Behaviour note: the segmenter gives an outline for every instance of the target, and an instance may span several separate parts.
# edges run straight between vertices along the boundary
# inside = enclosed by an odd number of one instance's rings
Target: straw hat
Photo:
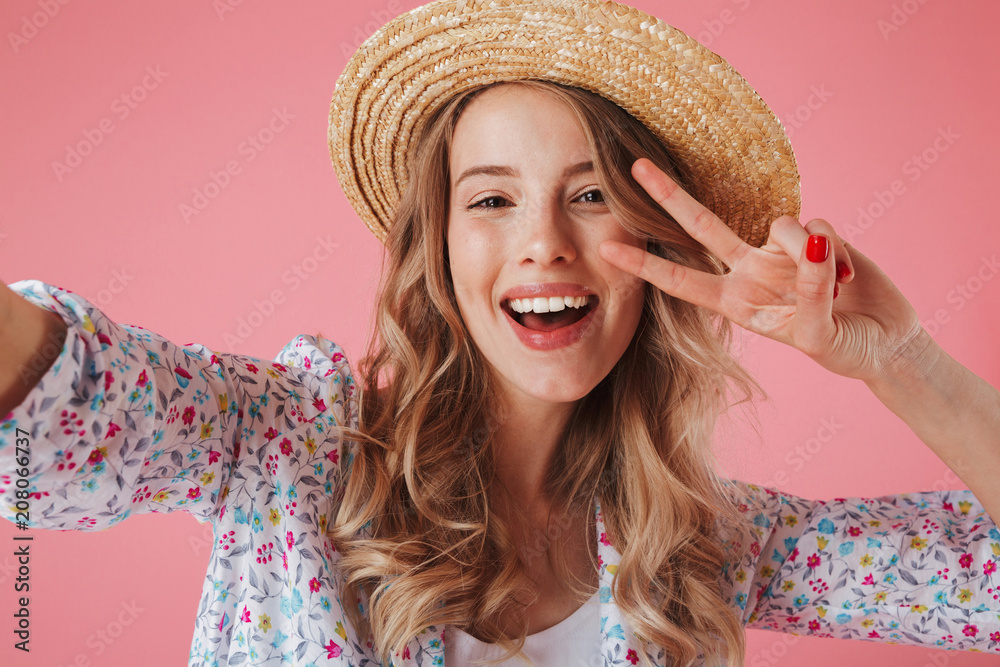
[[[799,179],[793,151],[781,123],[759,96],[725,60],[676,28],[633,8],[605,0],[438,0],[403,14],[386,24],[361,45],[337,81],[330,112],[329,145],[338,180],[353,208],[380,240],[385,241],[395,208],[406,185],[408,146],[432,112],[455,94],[490,82],[539,79],[583,88],[611,100],[645,124],[690,169],[697,184],[692,193],[752,246],[765,243],[771,221],[784,214],[798,216],[800,204]]]

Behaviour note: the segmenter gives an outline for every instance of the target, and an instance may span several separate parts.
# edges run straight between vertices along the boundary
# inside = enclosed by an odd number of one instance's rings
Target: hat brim
[[[528,79],[546,80],[585,89],[613,101],[648,127],[674,156],[686,164],[696,184],[692,193],[748,243],[757,247],[765,243],[771,222],[782,215],[798,216],[800,205],[799,177],[792,147],[780,122],[750,85],[722,58],[676,28],[633,8],[605,0],[439,0],[412,10],[387,23],[361,45],[337,81],[330,109],[329,144],[335,171],[345,195],[367,226],[384,242],[407,179],[407,146],[433,111],[459,92],[490,83]]]

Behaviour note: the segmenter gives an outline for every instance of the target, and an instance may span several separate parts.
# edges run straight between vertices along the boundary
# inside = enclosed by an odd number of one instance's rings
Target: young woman
[[[4,295],[11,353],[2,399],[7,506],[28,502],[32,526],[102,528],[140,511],[181,508],[215,524],[216,539],[189,664],[337,663],[463,664],[521,646],[539,664],[742,663],[744,626],[931,645],[946,637],[954,647],[996,649],[995,547],[998,393],[943,352],[921,326],[913,309],[880,270],[822,220],[798,222],[795,165],[773,116],[749,94],[728,108],[712,104],[747,88],[732,77],[724,94],[699,100],[648,120],[659,100],[643,92],[646,79],[631,79],[609,100],[582,87],[608,79],[607,64],[592,61],[568,78],[535,81],[549,64],[543,46],[487,63],[491,81],[474,82],[468,66],[491,40],[550,42],[559,62],[589,27],[647,26],[650,17],[602,3],[544,3],[509,6],[504,13],[441,2],[394,22],[361,49],[338,84],[331,116],[332,147],[341,182],[361,216],[387,243],[388,265],[377,309],[378,339],[360,368],[360,392],[340,348],[321,337],[298,337],[271,363],[174,344],[151,332],[114,324],[90,303],[57,287],[29,280]],[[798,348],[833,372],[864,380],[973,490],[821,504],[717,478],[708,452],[713,424],[732,396],[747,397],[754,383],[727,353],[728,321]],[[689,41],[682,65],[662,63],[678,86],[692,67],[706,88],[723,63]],[[730,144],[710,151],[680,120],[710,108],[705,136],[730,136]],[[738,120],[745,109],[755,110],[764,132],[742,132]],[[720,181],[768,155],[772,168]],[[583,53],[622,54],[604,44],[576,47]],[[945,567],[960,573],[948,581],[933,573]]]

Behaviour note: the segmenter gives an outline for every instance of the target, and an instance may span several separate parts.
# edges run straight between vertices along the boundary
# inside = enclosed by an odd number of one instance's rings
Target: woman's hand
[[[715,311],[747,329],[795,347],[835,373],[864,380],[876,396],[895,413],[966,483],[994,521],[1000,521],[1000,449],[996,435],[1000,430],[1000,392],[952,358],[923,329],[912,306],[872,261],[840,240],[828,221],[816,219],[803,226],[792,216],[780,217],[772,223],[768,242],[759,249],[746,244],[716,216],[686,193],[647,159],[639,159],[631,172],[651,196],[692,236],[731,268],[728,274],[720,276],[684,267],[629,245],[606,240],[599,251],[606,260],[674,296]],[[809,238],[826,237],[830,252],[812,261]]]
[[[731,270],[722,277],[682,266],[635,247],[607,240],[599,249],[603,259],[647,281],[670,295],[712,310],[747,329],[799,349],[826,368],[839,374],[873,383],[905,366],[910,373],[916,363],[933,363],[933,341],[925,334],[913,307],[886,276],[872,261],[842,241],[828,222],[818,218],[802,226],[794,217],[784,216],[772,222],[768,242],[759,249],[746,244],[723,221],[698,202],[645,157],[635,162],[631,173],[647,192],[695,239],[713,253]]]

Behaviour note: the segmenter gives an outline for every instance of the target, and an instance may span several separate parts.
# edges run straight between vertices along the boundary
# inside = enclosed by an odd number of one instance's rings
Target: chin
[[[522,393],[538,401],[556,404],[574,403],[586,397],[599,383],[599,379],[593,382],[583,381],[576,382],[557,377],[548,381],[527,386],[518,386]]]

